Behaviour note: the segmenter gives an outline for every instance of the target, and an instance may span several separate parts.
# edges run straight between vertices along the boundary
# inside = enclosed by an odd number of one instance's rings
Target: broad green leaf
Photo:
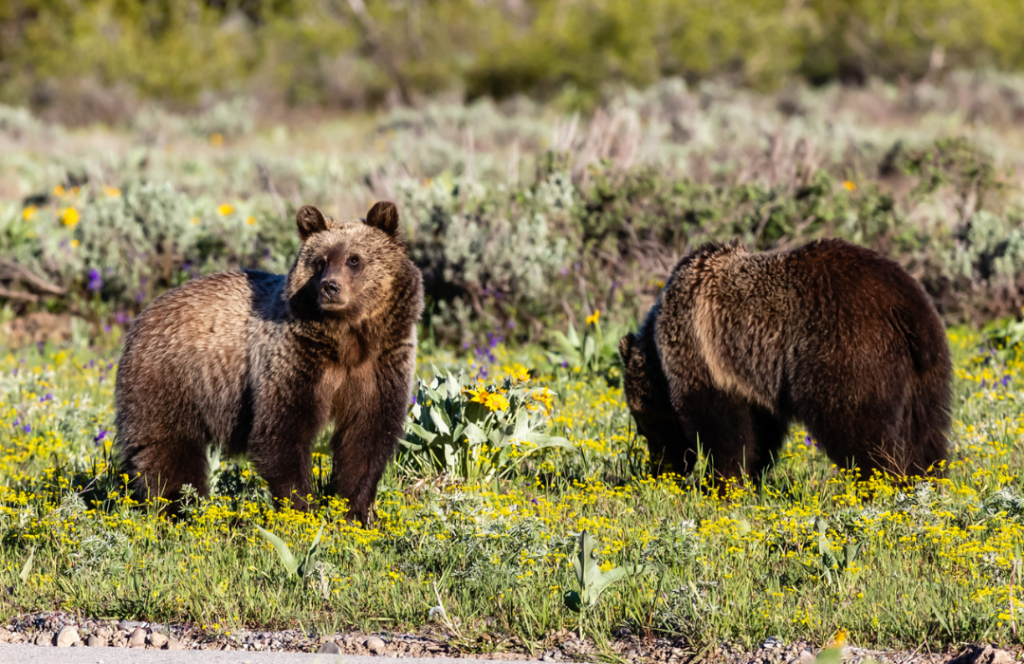
[[[568,328],[566,337],[568,342],[574,349],[578,349],[580,346],[580,340],[574,325],[570,325]]]
[[[304,578],[310,574],[315,563],[320,547],[321,540],[325,524],[322,522],[317,534],[314,539],[302,562],[297,569],[297,573],[300,577]]]
[[[487,437],[483,430],[482,430],[474,423],[471,422],[466,425],[464,433],[469,441],[472,445],[480,445],[487,442]]]
[[[577,449],[569,440],[563,437],[554,436],[550,436],[543,434],[529,433],[522,436],[521,440],[535,444],[538,448],[559,447],[571,450]]]
[[[427,444],[431,443],[438,435],[428,431],[418,424],[414,422],[406,422],[406,429],[421,438]]]
[[[416,452],[423,450],[426,446],[413,443],[403,438],[399,438],[398,442],[400,446],[411,451]]]
[[[595,339],[591,336],[587,336],[584,346],[583,357],[583,362],[585,366],[594,358],[595,348]]]
[[[431,419],[440,432],[446,434],[450,434],[451,430],[448,423],[444,420],[446,419],[440,409],[435,407],[430,409],[430,415]]]
[[[261,527],[256,526],[257,530],[270,542],[277,552],[282,563],[290,575],[296,574],[299,564],[290,550],[286,543],[277,536]]]
[[[30,576],[33,565],[34,557],[34,547],[30,552],[30,553],[19,574],[19,578],[22,584],[26,584]]]
[[[446,385],[449,397],[453,399],[457,398],[461,394],[462,390],[460,383],[449,371],[447,374]]]

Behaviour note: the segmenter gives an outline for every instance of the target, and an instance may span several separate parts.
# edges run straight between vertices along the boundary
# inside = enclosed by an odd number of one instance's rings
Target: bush
[[[797,75],[817,83],[839,79],[862,82],[870,76],[919,78],[953,66],[1012,70],[1024,66],[1024,19],[1015,0],[905,0],[897,4],[834,0],[795,3],[785,0],[540,0],[532,3],[452,1],[424,3],[367,2],[326,4],[305,0],[228,2],[191,0],[169,3],[132,1],[6,0],[0,6],[0,101],[59,107],[80,122],[83,99],[101,116],[117,112],[94,87],[128,99],[139,96],[195,105],[205,93],[269,93],[292,104],[379,105],[387,99],[406,103],[445,91],[505,98],[520,93],[559,97],[570,106],[594,107],[607,84],[645,86],[672,75],[694,80],[722,76],[760,88],[772,88]]]

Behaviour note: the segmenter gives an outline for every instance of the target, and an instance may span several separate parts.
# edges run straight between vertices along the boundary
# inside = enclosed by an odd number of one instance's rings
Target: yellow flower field
[[[981,337],[959,329],[949,335],[958,361],[952,451],[945,478],[902,485],[880,477],[862,484],[834,468],[802,430],[795,430],[761,488],[734,483],[723,495],[705,490],[698,479],[645,475],[646,452],[625,411],[621,388],[571,369],[543,370],[539,353],[496,346],[488,374],[508,379],[479,385],[466,399],[495,416],[511,416],[519,403],[535,403],[549,434],[567,439],[572,445],[537,450],[475,482],[449,475],[413,476],[406,461],[393,463],[381,484],[375,525],[367,531],[344,521],[345,506],[323,492],[331,460],[322,446],[314,459],[319,509],[309,513],[273,508],[245,459],[213,459],[214,496],[187,499],[180,521],[163,517],[161,504],[136,504],[113,464],[112,397],[117,345],[20,350],[0,358],[0,584],[14,589],[2,602],[6,614],[57,607],[87,614],[238,627],[308,625],[322,629],[417,629],[427,624],[436,586],[449,615],[460,617],[463,635],[493,629],[531,639],[578,624],[561,597],[576,582],[570,565],[580,530],[593,534],[601,566],[647,564],[657,571],[614,584],[587,615],[587,630],[606,635],[623,624],[640,634],[678,633],[696,643],[726,639],[750,643],[771,635],[825,643],[842,629],[856,646],[915,647],[925,637],[935,644],[982,640],[1011,641],[1019,614],[1024,502],[1020,479],[1024,362],[1018,352],[1003,358],[977,351]],[[323,525],[322,551],[306,578],[288,577],[257,524],[280,537],[301,556]],[[440,355],[421,359],[428,365],[478,373],[481,362]],[[522,401],[517,389],[538,396]]]

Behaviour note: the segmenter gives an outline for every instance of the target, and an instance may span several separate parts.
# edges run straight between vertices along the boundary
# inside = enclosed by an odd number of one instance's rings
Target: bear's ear
[[[628,361],[629,354],[632,348],[636,338],[634,332],[630,332],[621,338],[618,344],[619,353],[624,363]]]
[[[300,237],[304,241],[314,234],[328,229],[328,222],[322,213],[315,206],[307,205],[303,205],[297,212],[296,217],[296,221]]]
[[[375,204],[366,215],[365,224],[378,228],[390,236],[395,235],[399,227],[399,216],[397,208],[394,203],[386,201],[380,201]]]

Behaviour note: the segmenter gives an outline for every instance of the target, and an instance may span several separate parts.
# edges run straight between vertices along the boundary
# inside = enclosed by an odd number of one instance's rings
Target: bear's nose
[[[332,280],[331,280],[321,282],[320,289],[321,293],[326,299],[331,300],[337,297],[341,290],[338,284]]]

